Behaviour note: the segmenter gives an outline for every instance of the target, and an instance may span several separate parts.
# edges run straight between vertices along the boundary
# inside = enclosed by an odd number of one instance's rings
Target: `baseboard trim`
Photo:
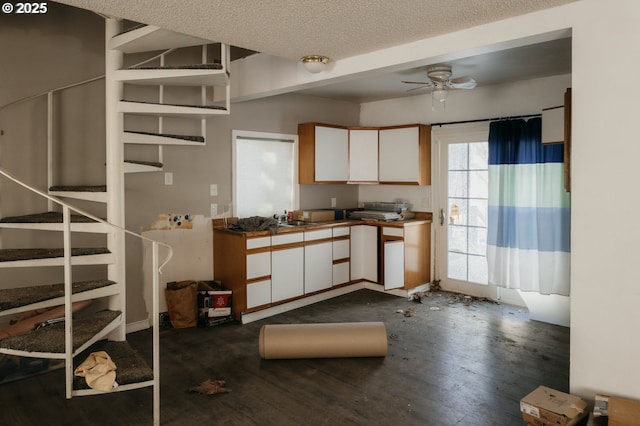
[[[151,327],[150,321],[147,319],[143,320],[142,320],[126,324],[126,332],[127,334],[140,331],[145,330]]]
[[[321,293],[268,308],[258,311],[242,315],[241,322],[245,324],[259,320],[292,310],[343,295],[365,288],[365,282],[359,282],[348,286],[341,287]]]

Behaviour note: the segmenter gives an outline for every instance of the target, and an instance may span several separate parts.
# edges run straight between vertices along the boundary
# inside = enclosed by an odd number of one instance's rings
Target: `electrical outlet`
[[[211,218],[213,218],[218,215],[218,207],[216,203],[212,203],[210,207],[211,209]]]
[[[165,178],[165,185],[172,185],[173,183],[173,174],[170,172],[166,172],[164,176]]]
[[[331,207],[336,207],[337,201],[336,203],[336,198],[331,198]]]
[[[211,184],[210,187],[210,196],[217,196],[218,194],[218,188],[217,184]]]

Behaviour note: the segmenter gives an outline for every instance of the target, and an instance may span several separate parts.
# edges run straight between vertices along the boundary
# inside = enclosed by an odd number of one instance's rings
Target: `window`
[[[233,141],[233,207],[234,215],[238,217],[246,217],[257,216],[270,217],[274,214],[283,214],[285,210],[289,212],[298,208],[297,162],[297,147],[298,139],[297,135],[289,135],[258,132],[238,131],[234,130],[232,135]]]

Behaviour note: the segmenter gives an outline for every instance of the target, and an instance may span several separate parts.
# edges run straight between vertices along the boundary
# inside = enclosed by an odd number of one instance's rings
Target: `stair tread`
[[[125,133],[129,133],[145,135],[164,137],[168,138],[177,139],[181,139],[190,141],[195,142],[200,142],[205,143],[205,138],[201,136],[181,135],[158,133],[149,132],[135,131],[126,130]]]
[[[43,353],[56,353],[60,354],[65,352],[65,326],[64,322],[59,322],[43,327],[26,334],[10,337],[0,340],[0,348],[9,349],[19,351]],[[121,311],[111,311],[107,310],[97,312],[91,315],[73,320],[73,346],[74,350],[78,348],[95,336],[120,315]]]
[[[161,168],[162,166],[163,168],[163,164],[159,162],[140,161],[138,160],[125,160],[126,163],[135,164],[144,165]]]
[[[62,213],[56,212],[46,212],[44,213],[40,213],[18,216],[8,217],[0,219],[0,223],[63,223],[63,217]],[[72,214],[71,217],[71,222],[78,223],[97,223],[92,219],[82,215]]]
[[[168,106],[194,108],[203,109],[222,110],[226,110],[226,107],[221,106],[209,105],[200,105],[178,104],[172,104],[152,102],[132,101],[122,99],[122,101],[134,104],[140,104]]]
[[[82,186],[83,185],[77,186],[70,186],[60,185],[58,186],[53,186],[49,188],[49,191],[70,192],[107,192],[106,185]]]
[[[57,298],[64,297],[64,283],[52,284],[19,288],[0,289],[0,312],[6,310],[29,305],[43,301]],[[75,294],[107,286],[115,284],[115,282],[108,280],[92,280],[90,281],[81,281],[72,283],[72,293]]]
[[[64,256],[64,249],[60,248],[30,248],[26,249],[0,249],[0,262],[38,259],[55,258]],[[107,248],[85,248],[72,248],[72,256],[79,256],[105,254],[111,253]]]
[[[187,65],[165,66],[144,66],[130,67],[125,69],[132,70],[192,70],[220,70],[224,68],[222,64],[218,63],[207,63],[205,64],[193,64]]]
[[[109,355],[116,366],[116,382],[120,385],[124,385],[146,381],[153,380],[153,371],[137,351],[132,348],[127,341],[119,342],[103,340],[94,344],[77,356],[74,360],[74,368],[84,361],[91,352],[104,351]],[[74,379],[74,390],[86,389],[90,389],[83,377],[76,377]]]

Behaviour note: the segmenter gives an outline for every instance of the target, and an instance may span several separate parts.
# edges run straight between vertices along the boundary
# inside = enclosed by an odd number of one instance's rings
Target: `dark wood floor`
[[[461,297],[442,292],[424,299],[422,304],[368,290],[361,290],[344,296],[246,325],[232,323],[213,327],[163,331],[161,337],[161,421],[163,425],[507,425],[522,425],[519,409],[519,399],[541,384],[568,392],[569,349],[569,329],[529,320],[526,310],[479,300],[466,305]],[[0,386],[0,425],[149,425],[152,420],[152,395],[150,389],[65,400],[63,385],[63,371],[53,372]],[[389,352],[386,358],[292,360],[261,360],[258,351],[258,336],[261,325],[276,323],[345,322],[352,321],[384,321],[389,339]],[[230,393],[207,396],[187,391],[206,379],[226,380]],[[150,334],[146,331],[130,335],[130,340],[146,357],[149,353]],[[413,316],[406,316],[397,310],[412,310]]]

